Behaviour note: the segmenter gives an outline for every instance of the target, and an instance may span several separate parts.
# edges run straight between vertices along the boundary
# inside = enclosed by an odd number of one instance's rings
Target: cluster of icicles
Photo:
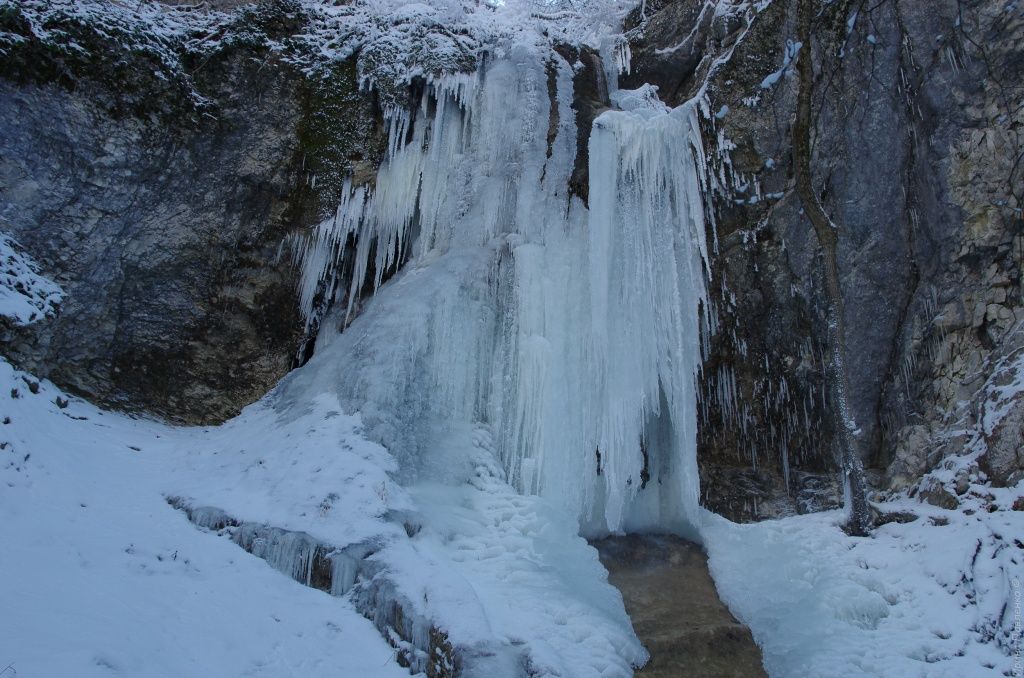
[[[450,471],[461,444],[471,446],[470,431],[486,428],[509,481],[521,492],[551,497],[579,517],[584,533],[656,528],[684,529],[693,523],[697,502],[695,378],[701,355],[701,310],[705,308],[707,261],[703,178],[705,174],[696,102],[670,111],[648,89],[612,92],[619,110],[605,112],[595,121],[589,143],[589,208],[567,191],[577,149],[571,66],[549,49],[520,44],[472,74],[442,77],[429,83],[418,110],[390,113],[390,149],[372,187],[348,185],[335,215],[322,223],[300,249],[301,301],[308,318],[324,291],[339,298],[324,328],[346,325],[360,291],[371,285],[376,292],[344,332],[319,339],[317,350],[338,350],[337,387],[399,459],[409,483],[442,475],[437,459]],[[382,275],[401,259],[408,259],[395,279],[381,286]]]

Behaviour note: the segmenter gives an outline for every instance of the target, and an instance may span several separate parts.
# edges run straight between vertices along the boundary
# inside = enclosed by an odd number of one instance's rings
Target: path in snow
[[[707,558],[698,545],[676,537],[655,535],[629,535],[621,537],[611,537],[592,543],[599,551],[601,561],[609,571],[609,579],[621,592],[636,633],[651,654],[650,662],[636,674],[643,678],[677,678],[682,675],[692,678],[746,678],[767,676],[762,666],[761,654],[748,629],[735,619],[720,599],[707,567]]]

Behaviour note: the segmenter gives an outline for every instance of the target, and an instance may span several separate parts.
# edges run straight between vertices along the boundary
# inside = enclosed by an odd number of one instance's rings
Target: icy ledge
[[[382,548],[381,543],[359,543],[340,548],[317,540],[305,532],[291,531],[259,523],[241,522],[216,507],[192,507],[179,497],[169,497],[167,503],[186,514],[191,522],[199,527],[226,537],[247,552],[264,560],[275,569],[303,585],[340,597],[348,595],[356,610],[372,621],[382,636],[395,650],[396,662],[414,673],[424,673],[428,676],[462,676],[464,664],[474,665],[482,662],[471,649],[454,647],[442,630],[416,612],[413,605],[399,594],[384,572],[382,564],[370,557]]]

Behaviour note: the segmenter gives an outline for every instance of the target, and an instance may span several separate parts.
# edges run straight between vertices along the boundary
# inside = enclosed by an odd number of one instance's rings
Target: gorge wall
[[[913,485],[950,451],[982,444],[981,469],[1000,483],[1024,466],[1022,402],[1008,403],[994,425],[986,427],[985,402],[1017,368],[1022,338],[1021,264],[1024,245],[1021,145],[1024,17],[1004,1],[824,3],[813,47],[793,45],[795,2],[647,1],[626,19],[632,68],[619,78],[623,88],[652,83],[673,107],[703,92],[708,100],[704,138],[715,175],[709,344],[700,382],[698,455],[704,504],[733,519],[745,520],[834,506],[840,498],[832,452],[831,413],[823,385],[825,330],[816,242],[792,189],[791,132],[797,86],[788,66],[812,52],[817,66],[813,174],[826,207],[841,226],[840,249],[855,414],[878,487],[897,489]],[[223,420],[260,396],[303,357],[307,334],[295,299],[298,277],[288,245],[334,211],[346,176],[357,184],[372,181],[384,144],[381,109],[404,101],[409,88],[361,90],[356,59],[383,61],[387,53],[363,53],[318,69],[305,41],[310,19],[298,3],[280,1],[244,6],[229,18],[205,19],[202,8],[173,36],[148,40],[130,20],[50,14],[45,39],[14,4],[1,6],[0,107],[9,131],[0,138],[0,223],[67,293],[58,314],[28,326],[3,324],[3,353],[21,366],[100,402],[194,424]],[[577,139],[586,141],[593,118],[611,104],[599,54],[567,45],[561,54],[574,69]],[[585,199],[587,148],[580,145],[569,188]],[[320,288],[316,304],[328,303],[335,290]]]
[[[1022,85],[1024,18],[1016,7],[1003,2],[850,2],[821,3],[814,34],[815,91],[812,169],[818,192],[840,229],[839,246],[853,413],[862,432],[862,447],[880,488],[904,490],[951,453],[980,450],[980,469],[999,485],[1021,468],[1020,403],[1002,405],[1012,412],[995,426],[983,424],[986,397],[994,404],[993,385],[1017,379],[1024,315],[1020,290],[1024,223],[1021,218]],[[704,372],[701,435],[702,480],[712,508],[736,518],[803,510],[836,501],[824,471],[832,465],[829,404],[822,390],[825,320],[818,246],[793,188],[791,136],[797,85],[790,65],[812,47],[794,44],[796,2],[775,2],[731,14],[710,2],[647,2],[646,17],[634,12],[632,83],[654,82],[672,105],[706,88],[717,138],[723,189],[715,196],[719,248],[710,285],[720,322]]]
[[[0,110],[7,130],[0,138],[0,229],[12,235],[67,293],[59,314],[28,327],[3,326],[4,353],[25,368],[102,403],[189,423],[221,422],[261,396],[295,364],[304,330],[295,301],[296,273],[284,244],[290,234],[308,229],[336,206],[343,179],[378,158],[383,137],[371,100],[359,93],[353,63],[339,63],[308,73],[297,62],[302,47],[288,42],[307,21],[297,3],[274,2],[247,6],[221,24],[197,10],[194,30],[166,37],[131,13],[92,16],[56,9],[37,27],[14,4],[3,8],[4,52],[0,60]]]

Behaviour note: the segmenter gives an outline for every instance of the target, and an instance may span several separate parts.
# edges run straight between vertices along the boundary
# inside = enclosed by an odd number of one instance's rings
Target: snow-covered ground
[[[1024,585],[1024,480],[1011,487],[995,487],[980,467],[979,458],[989,452],[987,439],[1024,392],[1024,354],[1014,351],[994,365],[991,376],[971,402],[982,403],[982,416],[975,421],[968,417],[950,434],[963,441],[933,470],[906,490],[878,495],[877,509],[888,516],[869,538],[851,538],[839,529],[846,516],[837,511],[799,516],[751,525],[737,525],[708,514],[702,532],[710,559],[710,567],[724,601],[753,631],[771,675],[784,676],[1019,676],[1024,675],[1022,597]]]
[[[458,646],[482,649],[500,667],[527,659],[538,675],[629,675],[629,665],[645,657],[632,633],[618,592],[609,585],[594,550],[575,534],[575,523],[536,497],[518,496],[503,479],[483,431],[477,436],[480,456],[468,482],[458,487],[423,483],[411,495],[390,479],[396,463],[386,450],[361,436],[359,419],[340,412],[336,399],[326,394],[301,404],[283,405],[274,393],[222,427],[177,428],[99,410],[1,362],[0,367],[0,442],[0,670],[10,663],[22,676],[328,675],[379,676],[409,675],[395,661],[394,651],[348,601],[300,585],[221,536],[198,529],[165,500],[177,496],[194,506],[216,506],[239,518],[303,532],[337,547],[371,540],[387,546],[374,556],[415,611],[442,628]],[[420,531],[409,539],[402,521],[415,520]]]
[[[752,629],[772,675],[859,676],[1024,676],[1022,596],[1024,589],[1024,487],[1019,473],[1009,476],[1010,487],[996,486],[983,471],[996,455],[994,433],[1024,394],[1024,353],[1019,348],[993,360],[989,378],[963,408],[977,413],[957,419],[947,435],[960,441],[934,469],[904,491],[879,493],[877,509],[890,517],[868,538],[848,538],[838,527],[844,518],[838,511],[738,527],[712,515],[703,529],[713,574],[726,603]]]
[[[884,503],[886,511],[912,511],[921,517],[912,523],[883,525],[869,538],[851,538],[840,530],[841,512],[811,514],[741,526],[710,515],[704,533],[712,573],[722,597],[739,619],[749,625],[763,652],[766,668],[771,676],[849,677],[853,676],[926,677],[1021,676],[1020,651],[1022,580],[1024,576],[1024,512],[1008,510],[1019,490],[988,488],[1003,509],[991,513],[979,508],[972,515],[933,507],[911,500]]]
[[[178,428],[97,409],[2,363],[0,367],[0,442],[0,669],[10,664],[23,676],[340,675],[388,677],[409,674],[395,662],[394,651],[348,601],[302,586],[218,535],[198,529],[164,500],[169,494],[225,509],[242,518],[298,530],[339,545],[374,537],[393,540],[388,566],[408,590],[437,597],[429,613],[446,620],[457,636],[525,642],[541,675],[628,676],[629,633],[616,593],[604,584],[598,561],[584,556],[589,547],[564,538],[576,528],[567,516],[514,493],[502,479],[481,432],[480,472],[460,489],[424,483],[408,494],[389,478],[395,462],[384,449],[361,436],[359,419],[343,413],[328,395],[287,417],[274,407],[274,394],[222,427]],[[1020,490],[986,488],[964,504],[975,512],[948,511],[906,499],[886,504],[886,510],[909,510],[921,516],[914,523],[885,525],[867,540],[848,537],[838,529],[839,513],[824,513],[740,526],[708,514],[702,531],[718,587],[733,611],[752,628],[772,676],[1014,676],[1013,648],[1019,645],[1023,512],[1007,510]],[[412,540],[385,516],[391,510],[418,511],[426,527]],[[582,631],[579,619],[605,628]],[[604,614],[596,614],[593,600],[604,600]],[[520,554],[541,552],[532,564]]]
[[[38,382],[0,363],[2,403],[0,446],[0,671],[9,665],[21,676],[408,676],[376,629],[347,603],[296,583],[223,538],[197,529],[165,501],[165,495],[181,491],[235,508],[256,519],[288,524],[320,522],[325,536],[359,535],[380,503],[372,486],[387,479],[377,461],[387,453],[353,434],[354,418],[330,415],[329,403],[286,426],[256,410],[219,429],[182,429],[104,412],[73,398],[68,398],[49,384]],[[339,478],[356,478],[338,503],[322,516],[319,504]],[[341,453],[347,441],[353,441],[350,454]],[[343,521],[329,518],[344,511]]]

